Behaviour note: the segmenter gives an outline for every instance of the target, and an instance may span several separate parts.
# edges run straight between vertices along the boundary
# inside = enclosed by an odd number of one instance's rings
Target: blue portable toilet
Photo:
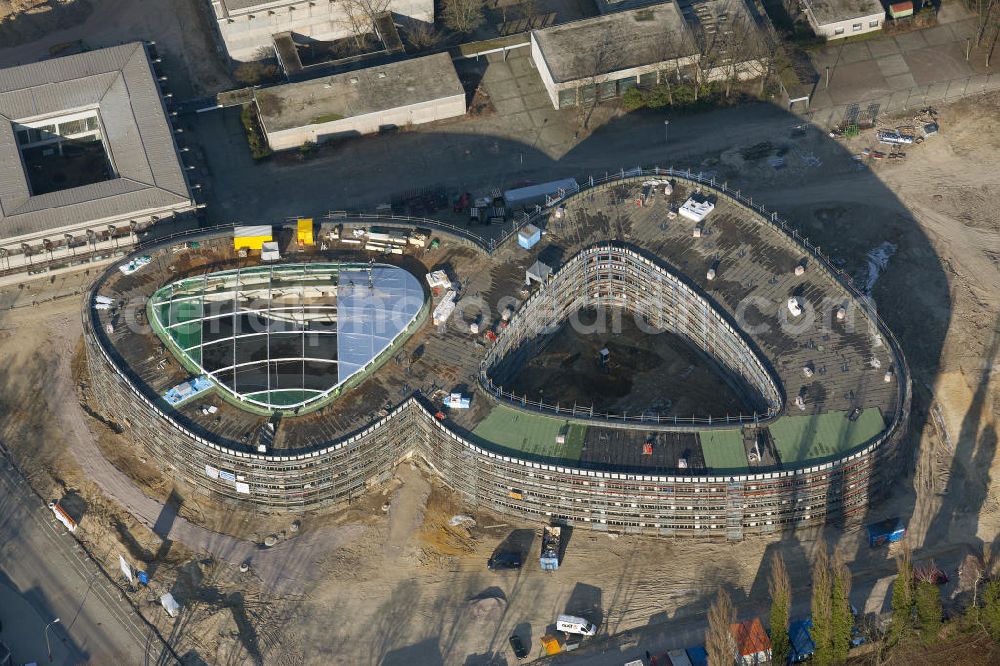
[[[812,623],[810,618],[796,621],[790,623],[788,633],[791,648],[789,658],[790,663],[796,663],[804,661],[813,655],[815,651],[815,644],[811,636]]]
[[[905,535],[906,529],[902,519],[898,518],[891,518],[875,523],[869,524],[867,528],[869,539],[869,543],[871,547],[878,547],[890,543],[899,542]]]
[[[692,666],[708,666],[708,657],[707,652],[703,646],[698,646],[694,647],[688,648],[685,651],[689,660],[691,661]]]

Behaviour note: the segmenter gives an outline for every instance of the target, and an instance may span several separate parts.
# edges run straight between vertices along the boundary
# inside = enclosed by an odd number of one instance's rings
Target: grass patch
[[[321,115],[317,116],[311,119],[310,124],[321,124],[341,120],[345,117],[343,115],[335,113],[328,113]]]
[[[779,419],[769,428],[783,463],[787,464],[838,456],[869,441],[885,429],[885,423],[879,408],[868,408],[863,411],[855,421],[851,422],[846,411],[832,412],[810,416],[785,416]]]
[[[517,453],[530,455],[553,463],[574,464],[579,462],[586,431],[586,426],[568,423],[564,420],[521,411],[498,405],[490,413],[474,430],[472,434],[486,442]],[[556,438],[560,434],[565,434],[565,444],[556,444]]]

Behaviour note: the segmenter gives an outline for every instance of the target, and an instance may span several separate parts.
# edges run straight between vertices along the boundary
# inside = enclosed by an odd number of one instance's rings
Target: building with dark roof
[[[100,242],[110,236],[126,235],[162,217],[192,209],[194,205],[145,44],[138,42],[0,70],[0,244],[8,269],[24,262],[32,254]]]

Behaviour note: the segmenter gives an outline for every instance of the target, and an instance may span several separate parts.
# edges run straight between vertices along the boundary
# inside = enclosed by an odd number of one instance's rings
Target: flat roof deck
[[[879,0],[804,0],[805,4],[811,11],[819,25],[824,25],[885,13],[885,9]]]
[[[433,55],[410,59],[360,70],[257,90],[255,96],[262,123],[269,133],[335,121],[457,96],[464,96],[465,92],[450,56],[446,52]]]
[[[687,25],[676,4],[669,2],[623,12],[618,12],[531,32],[532,39],[537,43],[554,82],[567,82],[691,56],[698,53]]]

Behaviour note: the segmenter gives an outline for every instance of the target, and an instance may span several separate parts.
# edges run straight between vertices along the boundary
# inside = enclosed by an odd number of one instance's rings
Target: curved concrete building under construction
[[[417,455],[470,504],[521,517],[610,531],[740,538],[860,513],[884,486],[910,410],[909,374],[902,353],[869,301],[805,241],[797,240],[775,215],[691,174],[655,171],[600,182],[523,221],[545,228],[544,242],[526,249],[504,237],[489,241],[425,220],[441,247],[423,249],[428,233],[393,219],[344,218],[328,249],[294,252],[291,261],[266,264],[233,250],[232,231],[204,232],[193,242],[151,246],[98,281],[84,312],[91,385],[107,417],[120,423],[170,475],[219,501],[249,503],[272,511],[297,511],[347,503],[390,477],[398,461]],[[675,213],[690,196],[715,206],[697,223]],[[367,248],[339,242],[361,228],[381,239]],[[624,322],[618,329],[595,331],[594,319],[609,313]]]

